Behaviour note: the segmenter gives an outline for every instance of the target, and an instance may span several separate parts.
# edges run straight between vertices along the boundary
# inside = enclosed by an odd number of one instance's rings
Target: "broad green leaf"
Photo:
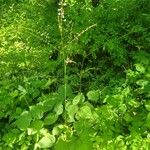
[[[121,104],[119,107],[119,108],[123,114],[124,113],[125,113],[127,109],[126,105],[125,104]]]
[[[16,97],[19,95],[19,92],[20,91],[16,90],[12,92],[11,93],[10,95],[15,98]]]
[[[51,85],[57,80],[55,79],[48,79],[48,80],[44,86],[43,87],[43,88],[47,88]]]
[[[58,138],[58,142],[55,144],[54,148],[55,146],[55,150],[71,150],[69,143],[70,142],[65,141],[60,138],[59,140]]]
[[[57,99],[53,97],[49,97],[43,96],[44,101],[42,103],[43,107],[43,111],[46,112],[47,111],[51,111],[53,108],[57,101]]]
[[[149,98],[150,96],[150,82],[148,85],[144,86],[144,91],[145,93],[149,93],[148,96],[149,94]]]
[[[64,92],[65,94],[65,89],[66,91],[66,96],[70,97],[71,95],[72,97],[72,87],[69,85],[65,86],[67,87],[65,88],[64,84],[63,86],[60,86],[58,90],[58,92],[63,99],[65,95]]]
[[[23,112],[22,111],[21,107],[17,107],[16,110],[16,114],[19,115]]]
[[[31,115],[28,111],[24,111],[18,119],[17,118],[16,124],[18,127],[18,128],[22,130],[26,130],[30,125],[32,119]]]
[[[145,71],[145,69],[143,65],[141,64],[135,64],[136,70],[140,72],[140,73],[144,73]]]
[[[56,126],[55,126],[52,131],[53,136],[54,135],[58,135],[61,134],[65,129],[66,131],[66,126],[61,124]]]
[[[85,100],[85,98],[83,94],[81,93],[77,95],[73,100],[73,102],[72,100],[73,105],[77,105],[78,103],[86,101]]]
[[[85,134],[83,137],[82,135],[78,137],[73,136],[71,139],[71,141],[65,141],[61,139],[59,139],[55,146],[55,150],[90,150],[94,149],[92,147],[92,141],[90,141],[90,138],[88,134]],[[83,132],[82,134],[84,134]]]
[[[132,100],[128,100],[128,104],[131,106],[136,108],[140,106],[140,102],[139,102],[134,99],[130,99]]]
[[[32,129],[39,131],[41,128],[42,130],[43,125],[44,125],[43,121],[39,120],[35,120],[31,122],[30,128],[34,128]]]
[[[49,135],[44,137],[37,143],[36,143],[38,147],[44,149],[52,147],[54,144],[56,139],[55,138],[53,135]]]
[[[19,92],[20,90],[23,96],[24,95],[27,93],[27,92],[25,88],[20,85],[18,87]]]
[[[41,119],[43,116],[43,112],[44,114],[43,110],[43,106],[39,104],[37,105],[30,106],[30,112],[32,116],[32,118],[37,119]]]
[[[128,122],[132,122],[133,121],[133,117],[128,113],[126,113],[124,117],[124,119]]]
[[[60,104],[57,104],[54,109],[54,111],[55,111],[57,115],[59,115],[63,113],[63,106],[60,102]]]
[[[111,95],[106,97],[105,101],[111,105],[115,107],[118,107],[118,104],[119,106],[122,101],[123,95],[116,94],[118,95]]]
[[[27,134],[29,135],[33,135],[37,133],[37,131],[32,128],[27,128]]]
[[[150,128],[150,112],[149,112],[146,119],[146,123],[149,128]]]
[[[60,134],[60,130],[58,126],[57,126],[53,128],[52,133],[54,135],[59,135]]]
[[[28,149],[28,145],[24,143],[24,144],[21,145],[21,150],[27,150]]]
[[[138,85],[142,86],[143,87],[147,85],[148,85],[149,81],[147,80],[142,79],[140,80],[139,80],[135,83]]]
[[[9,144],[13,144],[17,139],[17,138],[20,133],[21,132],[17,129],[14,129],[12,130],[7,133],[5,133],[2,139],[4,141]]]
[[[99,100],[100,96],[100,94],[98,90],[97,91],[93,90],[94,91],[89,91],[87,94],[87,96],[90,101],[94,101],[97,102]]]
[[[147,102],[145,105],[146,108],[149,112],[150,110],[150,102]]]
[[[57,121],[58,117],[59,116],[55,113],[50,113],[45,117],[44,122],[45,125],[49,125],[53,124]]]
[[[90,141],[90,137],[87,135],[83,136],[82,138],[82,136],[71,140],[71,144],[70,145],[71,149],[69,150],[80,150],[78,149],[83,150],[92,150],[93,149],[92,145],[92,141]]]
[[[80,118],[87,119],[93,119],[93,115],[90,107],[86,105],[82,107],[81,107],[77,114],[78,114],[79,119]]]
[[[69,105],[67,108],[67,113],[69,117],[69,121],[68,119],[69,122],[74,122],[75,120],[74,119],[75,115],[78,111],[78,106],[76,105]]]

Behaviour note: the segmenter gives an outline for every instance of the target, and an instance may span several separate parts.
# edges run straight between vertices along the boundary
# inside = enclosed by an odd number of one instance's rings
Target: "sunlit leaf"
[[[73,100],[73,102],[72,100],[73,105],[77,105],[78,103],[86,101],[85,100],[85,98],[83,94],[81,93],[77,95]]]
[[[100,97],[100,94],[98,90],[97,91],[93,90],[95,91],[89,91],[87,94],[88,99],[92,101],[98,101]]]
[[[37,119],[41,119],[43,116],[43,112],[44,114],[43,110],[43,106],[41,105],[32,105],[34,106],[30,106],[30,112],[33,118]]]
[[[59,115],[63,113],[63,106],[60,102],[60,104],[57,104],[54,109],[54,111],[55,111],[57,115]]]
[[[90,107],[86,105],[82,107],[81,107],[77,114],[79,114],[77,115],[81,118],[89,119],[93,119],[93,115]]]
[[[39,146],[38,147],[43,149],[52,147],[54,144],[56,139],[55,138],[53,135],[49,135],[44,137],[37,143],[35,143]]]
[[[17,125],[19,129],[24,130],[28,128],[30,124],[32,119],[31,115],[28,111],[24,111],[18,119],[17,118],[16,125]]]
[[[144,73],[145,71],[145,69],[143,65],[141,64],[135,64],[136,70],[140,72],[140,73]]]
[[[67,107],[67,111],[69,118],[68,122],[69,121],[70,122],[74,122],[76,120],[74,118],[76,113],[78,112],[78,106],[76,105],[70,105]]]

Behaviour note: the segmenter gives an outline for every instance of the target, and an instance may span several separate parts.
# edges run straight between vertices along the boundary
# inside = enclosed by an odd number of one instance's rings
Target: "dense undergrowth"
[[[148,0],[77,0],[67,0],[58,2],[57,0],[0,0],[0,111],[0,150],[34,150],[45,149],[68,150],[150,150],[150,46],[150,1]]]

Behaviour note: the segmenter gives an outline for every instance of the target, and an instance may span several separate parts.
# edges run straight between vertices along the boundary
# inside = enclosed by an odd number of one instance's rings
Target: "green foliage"
[[[150,36],[149,32],[150,16],[150,0],[106,0],[101,1],[81,0],[67,0],[63,1],[47,0],[1,0],[0,5],[0,109],[0,149],[12,150],[16,149],[25,150],[53,149],[60,150],[137,150],[150,150],[150,66],[150,55],[149,51],[150,45]]]

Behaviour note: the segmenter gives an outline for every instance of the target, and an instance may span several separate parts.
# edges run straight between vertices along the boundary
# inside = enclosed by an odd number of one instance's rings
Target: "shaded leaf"
[[[44,122],[45,125],[49,125],[53,124],[57,121],[58,117],[59,116],[55,113],[50,113],[45,117]]]

